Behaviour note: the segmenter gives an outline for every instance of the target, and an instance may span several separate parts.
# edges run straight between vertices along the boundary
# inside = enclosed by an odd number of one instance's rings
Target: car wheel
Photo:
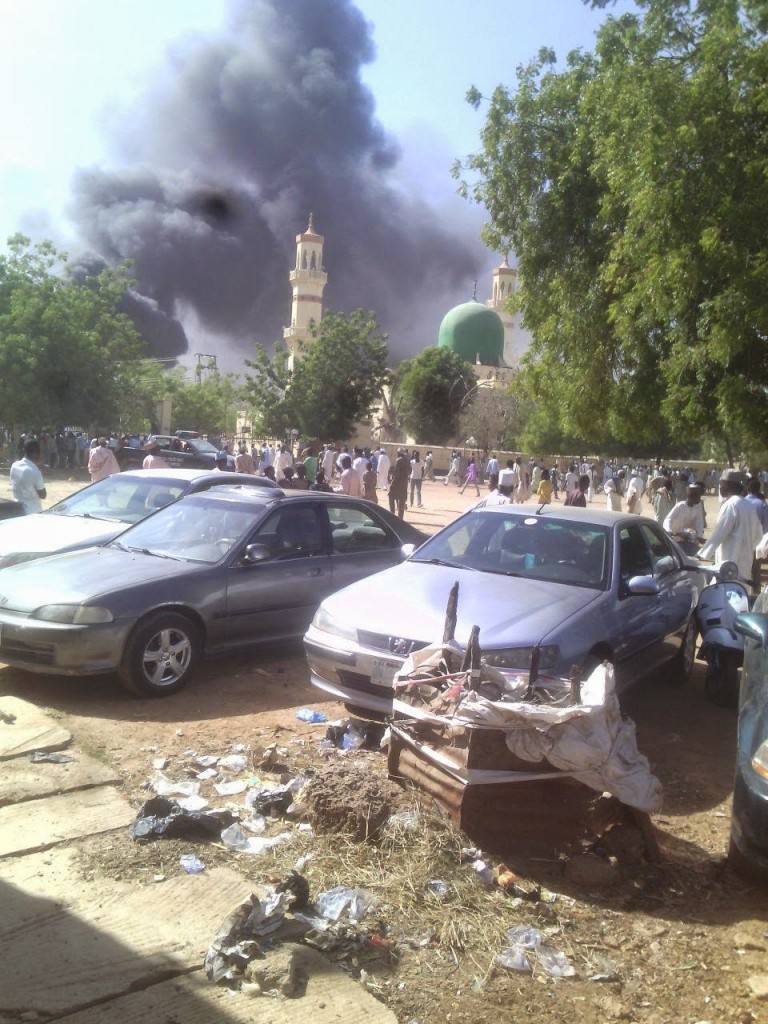
[[[692,673],[695,662],[697,635],[695,623],[691,620],[686,630],[679,650],[670,662],[669,678],[672,683],[682,684],[688,682]]]
[[[736,708],[738,704],[740,681],[739,670],[742,660],[742,652],[709,648],[707,660],[707,667],[705,679],[706,692],[711,702],[718,706],[726,708]]]
[[[185,616],[178,613],[166,612],[152,615],[137,627],[127,644],[118,671],[119,677],[124,687],[134,694],[145,696],[166,696],[176,692],[186,685],[195,670],[199,660],[202,646],[199,629]]]

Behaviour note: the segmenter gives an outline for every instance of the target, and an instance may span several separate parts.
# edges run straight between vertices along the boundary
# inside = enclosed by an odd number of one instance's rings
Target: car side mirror
[[[652,576],[648,575],[642,575],[631,577],[627,584],[627,591],[630,595],[641,596],[654,596],[659,594],[661,589],[658,580]]]
[[[248,565],[256,564],[269,559],[272,555],[271,549],[268,545],[259,543],[252,543],[247,545],[242,557],[242,563]]]
[[[764,614],[751,612],[749,613],[745,612],[738,615],[734,621],[734,629],[741,635],[757,641],[762,649],[765,649],[768,644],[768,615]]]

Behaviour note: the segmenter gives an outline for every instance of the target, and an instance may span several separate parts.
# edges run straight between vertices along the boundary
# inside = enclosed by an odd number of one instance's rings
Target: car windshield
[[[128,530],[109,546],[162,557],[213,564],[226,556],[257,518],[258,508],[242,504],[217,501],[206,495],[194,495],[174,504]]]
[[[218,449],[208,441],[203,439],[190,439],[184,442],[184,447],[200,454],[217,454],[219,449]]]
[[[478,510],[459,519],[428,541],[411,557],[410,561],[450,565],[458,568],[604,589],[607,577],[608,531],[606,527],[567,520],[513,513],[505,514],[485,512]]]
[[[152,512],[175,501],[183,494],[185,485],[177,481],[170,481],[159,478],[134,478],[120,474],[116,474],[79,491],[48,509],[48,514],[100,519],[131,524],[139,522]]]

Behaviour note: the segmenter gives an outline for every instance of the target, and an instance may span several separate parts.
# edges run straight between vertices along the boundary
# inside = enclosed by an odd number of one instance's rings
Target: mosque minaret
[[[284,340],[289,353],[289,365],[291,369],[300,355],[300,342],[309,340],[311,336],[309,328],[312,321],[319,324],[323,311],[323,294],[327,281],[327,274],[324,269],[323,252],[324,237],[315,231],[311,212],[307,229],[296,237],[296,264],[290,275],[292,294],[291,325],[283,330]]]

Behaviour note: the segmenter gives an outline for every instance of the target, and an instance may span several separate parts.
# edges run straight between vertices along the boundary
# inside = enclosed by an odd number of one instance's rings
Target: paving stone
[[[72,792],[11,805],[0,808],[0,858],[45,849],[64,841],[128,826],[135,816],[133,808],[114,787],[107,786]]]
[[[0,712],[10,716],[15,716],[15,721],[10,725],[0,717],[0,761],[18,757],[36,750],[46,750],[50,751],[63,749],[71,743],[71,734],[32,703],[13,696],[1,696],[0,701]]]
[[[153,1024],[165,1021],[182,1021],[186,1024],[318,1024],[398,1024],[395,1014],[366,991],[360,983],[351,978],[316,951],[308,948],[301,950],[301,964],[308,977],[305,993],[298,997],[278,1001],[271,997],[251,997],[214,986],[199,972],[158,984],[143,991],[131,993],[95,1007],[60,1018],[61,1024],[119,1024]]]
[[[4,763],[0,776],[0,808],[12,803],[19,803],[27,800],[100,785],[117,784],[120,780],[119,776],[100,762],[76,751],[69,751],[76,761],[64,764],[40,762],[32,763],[25,757],[19,757]]]

